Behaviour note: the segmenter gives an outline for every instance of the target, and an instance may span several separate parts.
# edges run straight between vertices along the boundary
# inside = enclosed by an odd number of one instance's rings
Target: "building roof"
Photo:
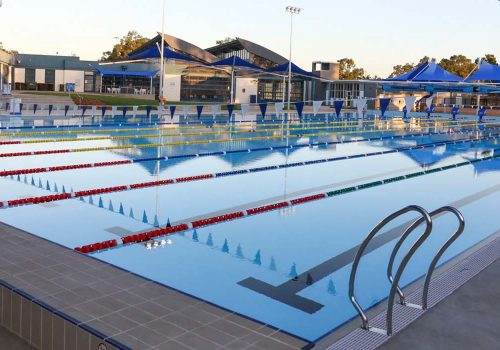
[[[165,45],[171,49],[180,53],[186,55],[190,56],[196,59],[204,61],[210,63],[216,62],[218,58],[212,54],[191,43],[170,35],[164,34]],[[157,43],[161,43],[161,32],[156,37],[152,39],[142,46],[130,53],[130,56],[143,51],[146,49],[156,45]]]
[[[98,66],[98,61],[92,61],[80,60],[80,58],[75,56],[44,55],[34,54],[15,54],[15,63],[16,67],[21,68],[46,69],[73,70],[95,70],[93,69]]]
[[[252,54],[256,55],[280,65],[288,62],[288,60],[282,56],[270,50],[265,47],[242,38],[236,38],[235,40],[208,48],[207,51],[215,55],[226,52],[230,52],[236,49],[243,48]]]
[[[2,49],[0,49],[0,63],[8,64],[12,64],[12,57],[11,53],[8,52]]]

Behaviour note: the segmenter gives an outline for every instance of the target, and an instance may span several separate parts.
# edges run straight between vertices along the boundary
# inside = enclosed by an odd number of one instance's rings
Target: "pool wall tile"
[[[52,313],[46,309],[42,309],[42,333],[41,350],[52,349]]]
[[[21,328],[22,304],[22,296],[14,292],[12,293],[11,304],[11,331],[15,334],[19,336],[21,335],[21,331],[20,333]]]
[[[90,348],[90,334],[84,330],[78,327],[76,329],[76,350],[89,350]]]
[[[23,298],[21,300],[22,305],[21,324],[21,330],[20,334],[22,338],[27,340],[30,341],[31,335],[31,327],[32,309],[31,307],[32,303],[29,299]]]
[[[2,296],[2,326],[3,326],[9,330],[11,330],[11,304],[12,292],[11,290],[4,287],[1,288],[3,289]]]
[[[73,324],[68,322],[64,322],[64,347],[66,350],[75,349],[77,346],[77,328],[78,327]]]
[[[52,314],[52,339],[53,349],[56,350],[64,350],[65,328],[65,321],[60,317],[54,314]]]
[[[30,343],[37,348],[41,348],[42,326],[42,308],[38,305],[32,302],[31,303],[31,326]]]

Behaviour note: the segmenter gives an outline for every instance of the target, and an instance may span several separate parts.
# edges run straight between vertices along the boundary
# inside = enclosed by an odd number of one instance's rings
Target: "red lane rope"
[[[199,228],[237,219],[247,216],[255,215],[296,205],[327,198],[328,194],[324,193],[300,198],[289,201],[284,201],[272,204],[241,211],[226,214],[205,219],[198,220],[169,227],[156,229],[148,232],[126,236],[121,239],[123,245],[146,242],[152,239],[162,236],[168,236],[180,232],[195,228]],[[107,241],[95,243],[75,248],[76,251],[87,254],[107,249],[118,246],[119,242],[116,239]]]
[[[22,175],[39,173],[70,170],[89,168],[98,167],[105,167],[110,166],[131,164],[134,162],[131,160],[123,160],[121,161],[114,161],[106,162],[90,163],[78,164],[74,165],[60,166],[45,167],[35,168],[16,170],[0,171],[0,177],[3,177],[17,175]]]

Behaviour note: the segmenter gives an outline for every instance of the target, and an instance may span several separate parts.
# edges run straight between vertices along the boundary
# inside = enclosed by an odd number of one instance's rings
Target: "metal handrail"
[[[454,214],[458,218],[459,222],[459,226],[457,230],[445,243],[439,250],[432,261],[427,272],[426,278],[424,284],[422,299],[422,309],[425,310],[428,308],[428,293],[430,285],[432,275],[437,264],[439,260],[452,243],[462,234],[465,228],[465,220],[463,215],[457,208],[447,206],[440,209],[444,211],[448,211]]]
[[[399,281],[408,263],[416,251],[423,243],[429,236],[432,230],[432,218],[426,211],[426,215],[424,215],[425,221],[427,225],[424,232],[412,246],[404,257],[395,275],[393,283],[392,283],[389,295],[386,321],[387,335],[390,336],[392,335],[393,326],[392,317],[393,316],[394,300],[397,289],[398,289]],[[409,231],[412,227],[416,228],[420,225],[415,225],[418,220],[411,225]]]
[[[452,212],[458,219],[460,224],[459,227],[455,233],[441,248],[433,259],[427,272],[424,287],[422,303],[422,309],[427,309],[428,291],[431,277],[435,267],[440,258],[453,242],[463,233],[465,226],[465,221],[462,214],[455,208],[449,206],[445,206],[434,211],[429,214],[433,219],[436,216],[445,212]],[[393,283],[394,280],[392,274],[393,267],[395,258],[403,242],[409,235],[412,232],[423,223],[424,219],[420,218],[411,225],[408,228],[403,234],[393,249],[389,262],[387,271],[387,275],[389,282]],[[406,305],[404,293],[402,291],[399,286],[396,286],[396,292],[398,293],[400,300],[400,304]]]
[[[362,320],[362,328],[368,330],[370,329],[368,319],[357,299],[354,292],[356,275],[359,264],[365,250],[369,243],[376,234],[391,221],[409,212],[418,212],[427,223],[427,227],[424,233],[406,255],[396,275],[396,280],[398,283],[403,270],[406,265],[405,260],[409,260],[415,251],[427,237],[430,233],[432,229],[432,220],[428,212],[420,206],[412,205],[391,214],[383,220],[376,226],[372,230],[362,243],[353,262],[349,283],[349,297],[352,303]],[[391,311],[391,323],[387,322],[391,327],[391,333],[392,331],[392,308]],[[391,287],[391,294],[395,294],[395,291],[393,292]],[[397,283],[392,285],[392,287],[397,286]]]

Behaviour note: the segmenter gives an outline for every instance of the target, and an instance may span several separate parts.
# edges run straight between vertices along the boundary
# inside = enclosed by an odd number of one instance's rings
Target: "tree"
[[[491,64],[498,65],[497,59],[496,58],[494,54],[486,54],[485,56],[485,60],[489,63]]]
[[[357,68],[355,63],[353,59],[351,58],[344,58],[337,61],[340,65],[339,70],[339,76],[340,80],[354,80],[361,79],[365,76],[365,72],[363,68]]]
[[[103,52],[102,61],[111,61],[122,58],[126,58],[130,53],[143,45],[150,40],[140,35],[137,31],[133,30],[128,32],[124,37],[119,40],[119,43],[115,44],[112,51]]]
[[[390,76],[390,78],[393,78],[399,76],[412,70],[416,67],[431,60],[432,59],[427,56],[422,57],[417,64],[411,63],[407,63],[403,65],[397,65],[393,67],[393,72]]]
[[[226,43],[228,43],[232,41],[236,40],[236,38],[226,37],[225,39],[217,40],[216,41],[216,45],[220,45]]]
[[[444,58],[440,61],[439,65],[444,69],[460,77],[464,78],[468,76],[473,70],[476,66],[474,62],[470,59],[463,55],[453,55],[448,59]]]

